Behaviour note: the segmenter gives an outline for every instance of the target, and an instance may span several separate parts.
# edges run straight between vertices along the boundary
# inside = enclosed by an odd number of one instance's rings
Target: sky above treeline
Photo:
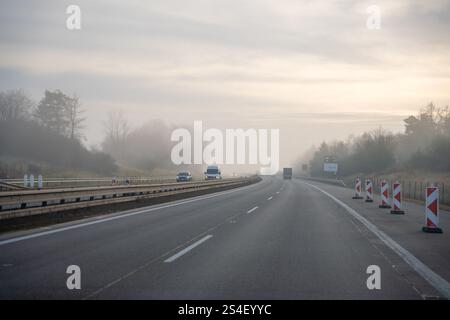
[[[88,118],[85,131],[88,145],[98,145],[103,137],[102,123],[110,110],[122,110],[134,127],[152,119],[160,119],[169,124],[192,126],[194,120],[202,120],[206,127],[229,128],[280,128],[282,163],[289,164],[303,151],[323,140],[332,140],[380,127],[397,132],[403,130],[402,119],[432,101],[439,106],[450,105],[450,1],[370,1],[228,0],[77,1],[19,1],[2,1],[0,9],[0,90],[22,88],[36,100],[41,98],[45,89],[57,89],[79,96]],[[81,30],[68,30],[66,26],[66,8],[73,3],[81,8]],[[368,8],[371,4],[379,7],[381,20],[380,29],[367,28]]]

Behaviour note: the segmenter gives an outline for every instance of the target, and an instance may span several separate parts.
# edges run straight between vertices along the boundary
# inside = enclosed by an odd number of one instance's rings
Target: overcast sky
[[[79,96],[88,117],[86,132],[88,144],[98,144],[102,138],[102,123],[108,110],[122,109],[132,124],[137,125],[151,119],[161,119],[171,124],[192,125],[193,120],[203,120],[206,127],[235,128],[280,128],[282,160],[285,165],[312,144],[343,137],[381,126],[392,131],[402,131],[402,119],[431,101],[440,106],[450,105],[450,1],[389,1],[211,0],[189,1],[184,0],[120,1],[16,1],[1,1],[0,8],[0,90],[22,88],[36,100],[40,99],[45,89],[59,89]],[[66,7],[76,3],[81,9],[81,30],[66,29]],[[378,5],[381,11],[381,30],[369,30],[366,25],[369,5]]]

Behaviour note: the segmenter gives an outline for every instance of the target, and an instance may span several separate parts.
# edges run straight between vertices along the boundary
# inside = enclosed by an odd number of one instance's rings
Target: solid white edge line
[[[202,196],[195,197],[188,200],[172,203],[165,205],[143,209],[123,214],[119,214],[115,216],[101,219],[73,225],[52,230],[41,232],[33,233],[28,235],[10,238],[5,240],[0,240],[0,246],[21,241],[35,238],[43,236],[61,232],[79,228],[96,224],[124,218],[136,215],[150,212],[158,210],[181,205],[197,201],[205,200],[211,198],[220,196],[239,191],[242,191],[242,188],[246,188],[251,187],[257,185],[256,183],[248,186],[240,187],[234,189],[216,193],[210,195]]]
[[[255,207],[247,211],[247,213],[250,213],[256,210],[257,208],[258,210],[258,206],[255,206]]]
[[[445,298],[450,299],[450,283],[433,271],[427,266],[408,251],[396,242],[390,237],[349,206],[329,193],[314,185],[305,182],[301,182],[316,189],[326,195],[340,205],[355,218],[363,224],[385,244],[401,257],[405,262],[427,281],[430,285],[443,294]]]
[[[170,257],[163,262],[167,263],[170,263],[182,256],[199,245],[206,241],[212,237],[212,235],[208,235],[206,236],[187,247]]]

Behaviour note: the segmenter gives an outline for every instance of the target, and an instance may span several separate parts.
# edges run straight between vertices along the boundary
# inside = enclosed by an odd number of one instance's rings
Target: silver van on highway
[[[206,172],[204,173],[205,175],[205,180],[209,180],[222,179],[221,173],[217,165],[208,165]]]

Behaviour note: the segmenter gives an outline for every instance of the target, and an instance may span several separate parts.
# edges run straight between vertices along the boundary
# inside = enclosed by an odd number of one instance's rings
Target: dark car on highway
[[[182,182],[191,181],[192,179],[192,174],[191,176],[190,172],[184,171],[183,172],[179,172],[176,178],[177,183],[178,182]]]

